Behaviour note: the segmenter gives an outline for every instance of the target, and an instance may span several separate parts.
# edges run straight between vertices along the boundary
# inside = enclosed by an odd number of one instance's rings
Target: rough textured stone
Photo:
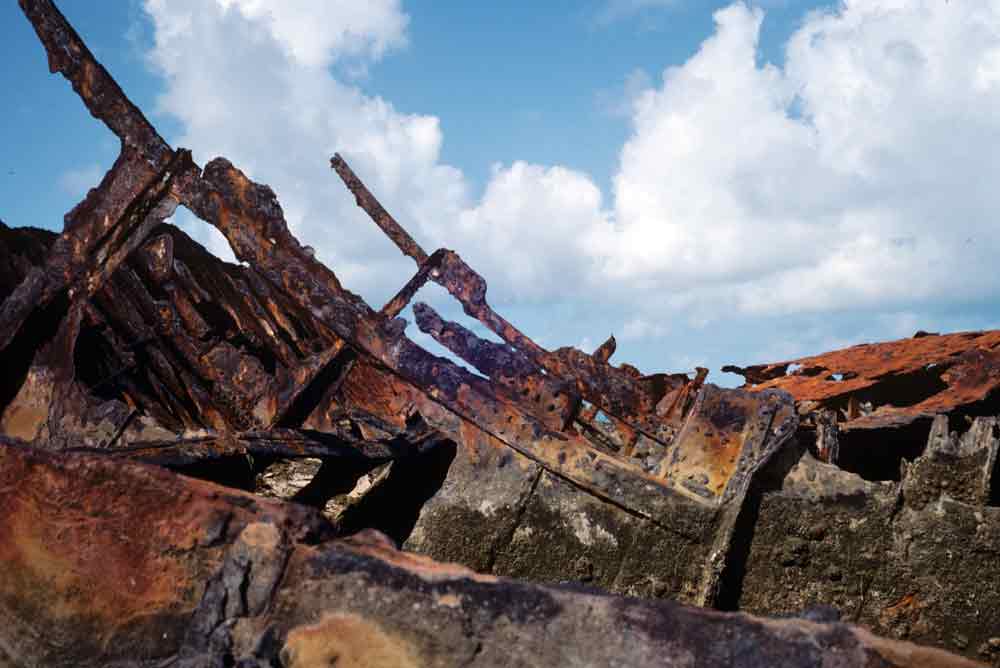
[[[10,666],[275,666],[381,666],[653,666],[834,666],[961,667],[975,664],[942,651],[879,638],[850,625],[797,618],[770,620],[564,588],[553,588],[476,574],[466,569],[398,551],[381,535],[367,532],[346,540],[331,540],[331,527],[317,512],[301,506],[262,499],[144,465],[83,454],[54,454],[0,443],[0,538],[5,569],[0,585],[0,657]]]
[[[762,614],[785,614],[819,605],[833,605],[847,620],[857,621],[861,615],[875,575],[886,563],[892,544],[892,520],[899,502],[898,484],[868,482],[856,475],[816,460],[806,452],[776,490],[761,493],[752,500],[754,517],[748,518],[747,539],[752,541],[745,563],[745,573],[737,603],[739,609]]]
[[[818,604],[835,606],[846,620],[861,623],[881,634],[931,644],[998,663],[988,644],[1000,626],[1000,508],[986,505],[997,444],[994,418],[976,418],[962,436],[949,431],[947,418],[934,419],[925,451],[911,463],[904,463],[902,482],[871,482],[804,454],[774,491],[757,491],[751,498],[751,512],[745,528],[750,545],[740,589],[733,601],[733,607],[759,614],[784,614]]]

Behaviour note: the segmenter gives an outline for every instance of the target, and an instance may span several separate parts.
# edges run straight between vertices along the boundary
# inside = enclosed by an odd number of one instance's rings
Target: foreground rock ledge
[[[876,637],[856,626],[798,618],[774,620],[495,578],[397,551],[378,534],[370,531],[348,539],[335,539],[331,527],[317,512],[299,505],[270,501],[145,465],[84,454],[53,454],[6,442],[0,443],[0,558],[5,566],[0,582],[0,666],[476,666],[555,665],[804,666],[972,666],[977,664],[942,651]]]

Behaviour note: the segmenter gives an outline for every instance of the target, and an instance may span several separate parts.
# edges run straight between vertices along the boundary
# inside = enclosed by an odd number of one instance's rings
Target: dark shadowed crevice
[[[870,404],[874,408],[886,405],[902,408],[916,405],[948,389],[949,385],[940,377],[948,367],[947,364],[938,364],[907,373],[879,377],[873,385],[841,396],[829,402],[829,408],[845,411],[849,411],[849,403],[852,399],[858,404]],[[834,379],[829,382],[840,382]]]
[[[230,331],[234,332],[239,331],[237,324],[230,314],[219,304],[214,301],[208,300],[202,300],[193,304],[195,309],[208,326],[212,332],[223,334]]]
[[[278,367],[278,360],[276,356],[267,346],[257,344],[252,341],[243,332],[238,332],[229,338],[227,342],[235,347],[245,354],[255,357],[269,375],[274,375]]]
[[[26,378],[36,353],[40,348],[53,339],[63,318],[69,310],[69,301],[67,292],[63,291],[43,308],[33,310],[9,345],[0,352],[0,415],[17,395]]]
[[[510,526],[497,541],[490,552],[487,564],[482,572],[493,573],[496,562],[501,553],[510,545],[517,530],[523,521],[529,504],[537,489],[539,483],[545,471],[544,467],[537,465],[537,470],[533,477],[528,491],[519,502],[514,513],[514,519]]]
[[[869,481],[899,481],[901,477],[901,462],[906,461],[913,461],[923,453],[926,447],[931,421],[929,417],[916,420],[910,424],[891,428],[842,430],[839,435],[840,448],[838,466],[843,469],[856,474]]]
[[[114,382],[123,374],[129,372],[128,368],[115,368],[112,361],[116,358],[115,352],[99,328],[85,326],[81,328],[74,351],[74,360],[76,379],[87,388],[90,393],[104,400],[123,400],[123,394],[120,383]]]
[[[1000,455],[999,453],[994,462],[993,469],[991,473],[989,492],[987,501],[987,505],[993,507],[1000,507]]]
[[[345,458],[332,458],[325,459],[319,470],[310,482],[293,496],[291,500],[298,503],[322,509],[330,499],[336,496],[349,493],[355,486],[361,476],[375,468],[378,464],[368,460]]]
[[[233,455],[211,459],[207,459],[193,464],[172,468],[176,473],[244,491],[253,492],[256,487],[256,470],[266,466],[270,461],[265,462],[262,457],[255,460],[243,455]]]
[[[328,404],[322,400],[329,395],[328,390],[342,382],[344,377],[357,357],[357,353],[345,347],[340,353],[335,355],[326,365],[301,392],[292,403],[278,425],[285,427],[298,427],[322,404]]]
[[[950,430],[961,433],[967,430],[975,417],[992,417],[1000,415],[1000,391],[993,389],[983,399],[965,405],[955,409],[948,414]]]
[[[355,533],[364,529],[377,529],[392,538],[398,545],[402,545],[412,532],[424,504],[436,494],[444,482],[458,448],[453,441],[443,439],[418,454],[395,462],[386,480],[371,491],[356,505],[345,512],[341,525],[345,534]]]
[[[763,494],[759,489],[751,489],[747,494],[736,521],[729,549],[719,583],[719,588],[712,607],[724,611],[738,611],[749,557],[762,502]]]
[[[776,455],[754,478],[740,508],[734,527],[724,565],[719,581],[719,586],[712,605],[716,609],[724,611],[739,611],[749,558],[762,503],[765,494],[780,489],[783,480],[807,450],[807,444],[794,438],[786,448]]]

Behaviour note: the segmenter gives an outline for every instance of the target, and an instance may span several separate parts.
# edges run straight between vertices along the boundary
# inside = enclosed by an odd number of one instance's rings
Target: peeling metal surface
[[[871,429],[900,426],[958,409],[976,411],[976,406],[991,399],[1000,384],[1000,331],[989,331],[940,335],[921,332],[913,338],[881,343],[863,344],[815,356],[743,368],[728,366],[722,370],[742,374],[751,389],[781,389],[792,395],[798,403],[802,414],[816,410],[835,411],[840,430]]]

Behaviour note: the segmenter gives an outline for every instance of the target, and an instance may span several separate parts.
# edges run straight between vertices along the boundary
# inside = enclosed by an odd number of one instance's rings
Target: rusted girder
[[[112,457],[130,459],[175,468],[236,456],[297,458],[316,457],[363,461],[375,465],[392,460],[419,454],[419,449],[412,446],[415,440],[410,434],[378,440],[359,440],[344,434],[319,433],[288,429],[271,429],[264,431],[248,431],[236,435],[208,430],[174,439],[147,441],[136,441],[110,451],[103,448],[70,447],[66,451],[98,452]],[[0,434],[0,443],[5,440]]]
[[[528,357],[538,368],[555,375],[557,380],[572,384],[580,397],[595,404],[617,418],[631,423],[653,440],[661,440],[662,436],[652,416],[656,405],[662,396],[651,395],[627,373],[607,364],[610,352],[604,358],[588,355],[572,348],[564,348],[552,353],[544,349],[493,310],[486,300],[487,283],[453,251],[442,249],[435,253],[436,261],[434,270],[419,276],[424,280],[429,278],[448,290],[462,305],[466,314],[477,319],[506,342]],[[424,253],[403,228],[384,208],[338,154],[331,160],[331,164],[356,199],[357,203],[396,244],[403,253],[413,258],[422,266],[423,260],[417,260]]]
[[[438,250],[421,263],[417,272],[383,307],[380,312],[385,318],[394,318],[406,307],[420,289],[431,279],[432,273],[440,270],[440,265],[445,253],[445,250]]]
[[[413,309],[419,329],[433,338],[495,382],[509,386],[519,406],[539,419],[550,428],[561,431],[566,428],[576,412],[578,400],[570,387],[541,373],[524,355],[508,346],[481,339],[457,323],[444,321],[433,308],[424,303],[416,303]]]
[[[123,148],[130,147],[153,166],[162,166],[170,157],[170,148],[140,111],[127,97],[112,77],[94,57],[83,41],[51,0],[19,0],[19,5],[33,26],[47,54],[51,73],[59,72],[68,79],[92,115],[103,122],[121,141]]]
[[[612,335],[591,354],[596,359],[602,362],[607,363],[616,350],[617,344],[615,337]]]
[[[412,258],[418,265],[422,265],[428,258],[426,253],[401,225],[385,210],[339,154],[335,154],[330,161],[331,166],[338,174],[350,190],[355,196],[358,206],[367,212],[384,233],[393,241],[403,254]]]

